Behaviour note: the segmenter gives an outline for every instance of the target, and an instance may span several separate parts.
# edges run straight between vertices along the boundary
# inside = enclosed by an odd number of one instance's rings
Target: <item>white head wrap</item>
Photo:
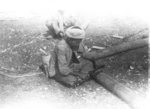
[[[66,33],[65,33],[67,37],[75,39],[83,39],[85,36],[85,31],[79,27],[77,26],[71,26],[73,27],[69,27],[66,31]]]

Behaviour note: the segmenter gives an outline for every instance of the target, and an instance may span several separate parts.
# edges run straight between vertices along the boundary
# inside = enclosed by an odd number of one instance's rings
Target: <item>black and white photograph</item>
[[[149,22],[148,0],[0,0],[0,109],[150,109],[149,101],[150,97],[149,84]]]

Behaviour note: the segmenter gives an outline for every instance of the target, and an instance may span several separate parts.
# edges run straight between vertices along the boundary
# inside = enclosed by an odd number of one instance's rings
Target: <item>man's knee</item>
[[[93,70],[94,68],[93,67],[93,63],[88,61],[87,61],[82,68],[81,72],[83,72],[88,73],[88,72]]]

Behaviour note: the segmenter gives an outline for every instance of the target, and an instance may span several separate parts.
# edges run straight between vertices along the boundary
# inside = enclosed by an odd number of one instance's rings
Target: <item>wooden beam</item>
[[[141,39],[125,43],[121,44],[111,47],[107,48],[102,51],[98,50],[97,51],[87,52],[83,53],[83,57],[90,60],[94,60],[103,58],[115,55],[119,53],[128,51],[132,50],[146,46],[148,46],[148,38],[144,38],[146,39]]]
[[[141,101],[142,99],[142,98],[138,96],[137,95],[136,93],[129,88],[120,83],[104,73],[99,73],[98,75],[94,75],[92,76],[91,74],[92,79],[107,90],[111,93],[113,94],[126,103],[133,109],[139,109],[139,108],[138,104],[135,104],[135,101],[140,99]]]

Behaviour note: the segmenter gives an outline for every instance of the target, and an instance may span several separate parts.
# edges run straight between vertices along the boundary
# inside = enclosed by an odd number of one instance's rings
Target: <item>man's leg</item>
[[[66,87],[73,88],[75,88],[81,85],[87,81],[89,80],[89,78],[83,79],[78,76],[76,76],[69,74],[71,75],[65,76],[58,76],[58,74],[55,78],[55,80]]]
[[[76,87],[75,82],[76,84],[77,78],[74,76],[70,75],[66,76],[60,75],[56,75],[54,79],[61,84],[66,87],[71,88],[75,88]]]
[[[49,63],[51,56],[50,54],[46,56],[42,56],[42,64],[39,68],[44,72],[47,78],[49,77]]]
[[[45,74],[48,79],[49,76],[49,69],[47,65],[45,64],[43,64],[39,66],[40,70]]]

